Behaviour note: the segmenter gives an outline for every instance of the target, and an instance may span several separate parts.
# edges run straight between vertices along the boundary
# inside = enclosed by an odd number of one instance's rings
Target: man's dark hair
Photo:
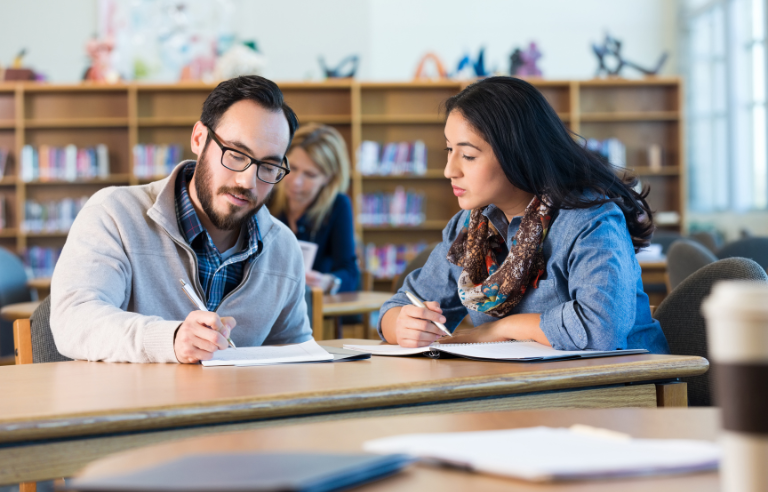
[[[263,108],[273,112],[282,111],[286,118],[289,126],[289,145],[299,124],[296,114],[285,102],[282,92],[275,83],[265,78],[254,75],[235,77],[222,82],[209,94],[204,103],[200,121],[207,127],[215,131],[223,114],[236,102],[247,99],[253,101]]]

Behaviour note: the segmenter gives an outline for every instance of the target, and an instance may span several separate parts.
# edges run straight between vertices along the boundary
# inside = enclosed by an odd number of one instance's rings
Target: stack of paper
[[[329,353],[321,347],[313,339],[303,343],[281,346],[269,346],[230,348],[215,352],[212,360],[201,362],[205,366],[249,366],[307,362],[330,361],[334,359],[333,355]]]
[[[718,465],[721,449],[714,443],[705,441],[670,439],[636,439],[613,432],[596,429],[584,432],[585,425],[579,429],[553,428],[541,427],[493,431],[404,435],[368,441],[363,445],[366,451],[381,453],[405,453],[413,456],[471,469],[480,472],[534,481],[546,481],[621,477],[641,475],[679,473],[715,469]]]

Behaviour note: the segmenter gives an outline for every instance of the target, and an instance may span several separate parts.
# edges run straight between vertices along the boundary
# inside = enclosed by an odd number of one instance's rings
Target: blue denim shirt
[[[637,261],[623,214],[616,204],[608,203],[587,209],[561,210],[557,212],[543,246],[544,255],[547,263],[546,272],[538,282],[538,288],[529,288],[521,301],[509,314],[541,313],[540,326],[553,348],[561,350],[604,350],[644,348],[653,353],[669,353],[668,345],[658,322],[651,317],[648,297],[643,290],[640,267]],[[410,291],[423,300],[439,302],[447,321],[446,325],[452,332],[468,313],[458,297],[457,281],[462,269],[448,262],[446,256],[469,211],[462,211],[453,217],[443,231],[443,240],[434,249],[423,268],[415,270],[406,278],[403,287],[381,307],[379,321],[390,308],[410,304],[403,291]],[[490,204],[484,213],[510,245],[520,225],[521,217],[515,217],[510,224],[501,210]],[[475,326],[499,319],[470,309],[470,317]],[[381,320],[378,330],[381,335]]]

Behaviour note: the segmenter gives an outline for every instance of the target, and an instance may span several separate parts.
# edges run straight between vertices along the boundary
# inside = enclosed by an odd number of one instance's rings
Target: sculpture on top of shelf
[[[112,51],[114,47],[114,43],[111,38],[104,38],[100,39],[92,38],[86,44],[86,52],[91,61],[90,65],[86,70],[82,79],[86,81],[115,83],[120,80],[120,76],[118,72],[112,68],[110,61]]]
[[[487,70],[485,66],[484,55],[484,48],[480,48],[477,58],[474,62],[468,53],[464,55],[458,63],[456,71],[452,74],[452,78],[459,79],[469,79],[477,77],[486,77],[491,75],[491,71]]]
[[[440,58],[434,52],[428,52],[423,56],[419,62],[414,76],[414,80],[436,80],[448,78],[448,74],[446,69]],[[434,72],[427,71],[428,62],[431,62],[434,67]]]
[[[621,71],[625,66],[633,68],[646,75],[657,75],[664,64],[668,56],[667,51],[662,54],[655,67],[651,69],[647,69],[623,58],[621,54],[621,50],[622,42],[607,33],[604,40],[601,45],[592,44],[592,48],[599,61],[599,66],[596,73],[596,77],[604,74],[611,76],[619,76]]]
[[[524,51],[517,47],[510,56],[510,76],[542,77],[542,73],[537,64],[538,60],[542,57],[542,53],[539,51],[535,42],[531,42],[528,48]]]
[[[218,79],[226,80],[243,75],[262,75],[264,71],[267,61],[265,56],[259,52],[255,41],[247,41],[240,43],[236,43],[230,48],[220,57],[216,61],[216,67],[215,72]]]
[[[325,62],[324,58],[321,55],[318,59],[322,72],[325,74],[326,78],[332,79],[345,78],[353,78],[355,75],[359,65],[359,56],[354,54],[346,57],[334,68],[328,67]],[[341,71],[346,68],[346,71]]]
[[[31,69],[23,67],[23,59],[26,54],[26,49],[22,49],[15,57],[10,67],[4,70],[0,67],[0,80],[12,81],[41,80],[43,77],[39,74],[37,74]]]

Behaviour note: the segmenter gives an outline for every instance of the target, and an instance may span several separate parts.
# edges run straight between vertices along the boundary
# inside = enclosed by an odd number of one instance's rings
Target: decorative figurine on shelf
[[[247,41],[243,43],[236,43],[216,61],[216,73],[218,78],[222,80],[226,80],[243,75],[262,75],[266,66],[266,57],[259,52],[255,41]]]
[[[663,52],[654,69],[646,69],[630,61],[624,59],[621,55],[621,41],[607,34],[601,45],[592,44],[592,48],[599,61],[599,66],[596,73],[596,77],[604,74],[611,76],[619,76],[624,66],[631,67],[646,75],[657,75],[664,64],[668,56],[667,52]]]
[[[486,77],[492,74],[487,69],[486,71],[484,59],[484,48],[481,48],[478,54],[477,60],[473,62],[469,54],[465,54],[463,58],[459,62],[456,71],[452,74],[452,78],[459,79],[469,79],[477,77]]]
[[[435,53],[429,52],[424,55],[419,62],[414,76],[414,80],[436,80],[448,78],[448,74],[442,61]],[[427,71],[426,69],[428,62],[432,62],[432,64],[436,73]]]
[[[110,57],[114,44],[111,38],[97,39],[93,38],[86,43],[86,52],[91,60],[91,64],[84,73],[83,80],[87,81],[115,83],[120,80],[120,75],[111,66],[110,61]]]
[[[350,78],[354,78],[359,65],[359,56],[354,54],[348,56],[341,61],[334,69],[327,66],[323,57],[321,55],[318,59],[322,71],[328,79]],[[346,72],[341,71],[345,68],[347,68]]]
[[[541,77],[542,73],[537,64],[538,61],[542,56],[541,52],[539,51],[535,42],[531,42],[528,48],[524,51],[516,47],[510,57],[510,75],[514,76],[533,77]]]
[[[23,81],[36,80],[39,78],[34,71],[28,68],[23,68],[23,58],[26,54],[26,49],[22,49],[15,57],[10,67],[5,70],[0,80],[13,81]],[[2,73],[1,69],[0,73]]]

